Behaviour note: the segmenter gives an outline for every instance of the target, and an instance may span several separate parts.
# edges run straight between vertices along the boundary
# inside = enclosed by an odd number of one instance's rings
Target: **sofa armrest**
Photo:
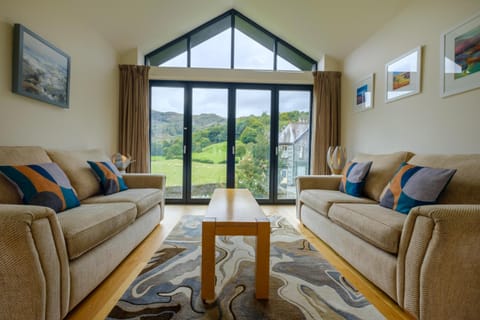
[[[479,252],[480,236],[480,205],[432,205],[413,208],[410,212],[403,227],[399,250],[397,270],[397,294],[399,304],[408,311],[421,319],[472,319],[478,316],[480,295],[480,256]]]
[[[303,190],[312,189],[337,190],[338,190],[341,179],[341,176],[337,175],[311,175],[307,176],[300,176],[296,177],[296,208],[297,218],[300,218],[300,208],[301,210],[300,194]]]
[[[131,173],[123,174],[122,176],[128,188],[153,188],[160,189],[163,195],[162,200],[160,204],[160,218],[162,221],[164,214],[165,206],[166,184],[166,176],[159,174],[153,174]]]
[[[70,281],[68,260],[68,256],[62,231],[55,212],[49,208],[37,206],[17,205],[5,205],[1,204],[0,209],[0,284],[2,290],[0,301],[1,319],[61,319],[65,317],[69,308]]]

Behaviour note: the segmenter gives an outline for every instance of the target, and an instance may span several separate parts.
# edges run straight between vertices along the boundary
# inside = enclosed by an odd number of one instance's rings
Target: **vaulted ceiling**
[[[325,54],[341,60],[361,44],[413,0],[237,0],[84,0],[69,2],[90,21],[89,22],[120,54],[137,47],[142,53],[146,53],[178,37],[230,9],[234,8],[260,25],[318,61]]]

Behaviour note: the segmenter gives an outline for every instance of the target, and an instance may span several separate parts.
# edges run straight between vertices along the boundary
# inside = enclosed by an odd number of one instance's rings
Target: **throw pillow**
[[[33,205],[46,206],[58,212],[81,205],[78,198],[66,175],[56,163],[44,163],[42,164],[10,166],[0,166],[0,173],[8,179],[17,189],[22,199],[23,203]]]
[[[339,188],[340,191],[348,194],[354,196],[358,197],[362,196],[363,188],[365,184],[366,178],[370,170],[373,161],[363,162],[355,162],[349,161],[343,170],[341,182]]]
[[[400,166],[396,173],[385,188],[382,193],[380,200],[380,205],[389,208],[393,209],[404,214],[408,214],[411,208],[422,205],[434,204],[455,173],[457,169],[444,169],[425,167],[409,164],[404,162]]]
[[[104,195],[107,195],[126,190],[128,189],[120,173],[116,167],[112,163],[107,161],[101,162],[87,161],[90,166],[100,182],[101,187]]]

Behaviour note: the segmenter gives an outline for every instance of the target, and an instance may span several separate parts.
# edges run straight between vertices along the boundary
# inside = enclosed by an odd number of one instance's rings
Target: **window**
[[[309,57],[238,12],[234,10],[230,10],[222,15],[204,24],[190,32],[146,55],[145,60],[146,65],[165,67],[218,68],[231,69],[276,70],[289,71],[309,71],[316,70],[317,66],[315,60]]]

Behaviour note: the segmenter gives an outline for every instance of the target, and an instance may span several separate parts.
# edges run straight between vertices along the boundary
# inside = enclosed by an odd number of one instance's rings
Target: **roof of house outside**
[[[297,142],[301,137],[309,131],[309,124],[304,122],[300,122],[296,123],[289,123],[279,134],[279,145],[293,144]]]

